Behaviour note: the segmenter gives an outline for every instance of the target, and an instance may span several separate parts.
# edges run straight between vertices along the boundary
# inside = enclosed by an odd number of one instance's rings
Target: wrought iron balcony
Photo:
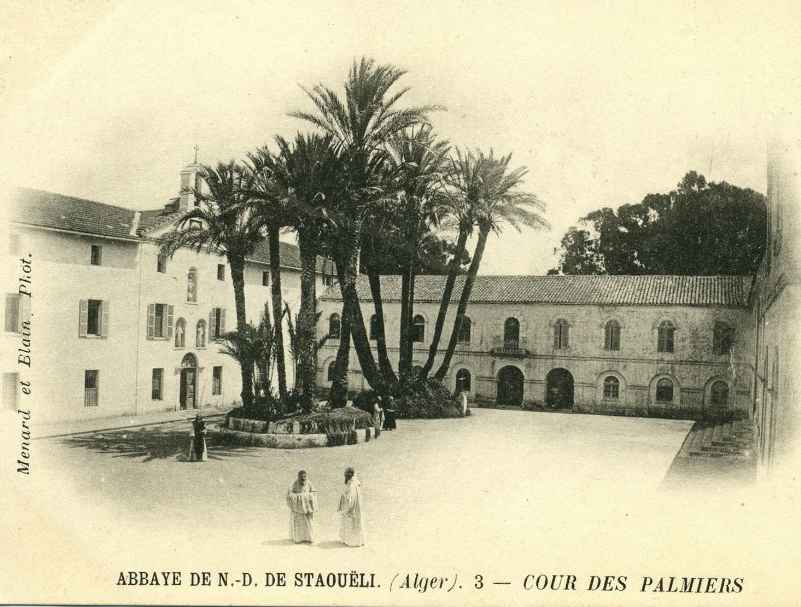
[[[505,339],[501,336],[494,336],[493,341],[493,346],[490,350],[490,354],[497,356],[520,357],[530,356],[530,352],[528,348],[528,341],[526,336],[516,339]]]

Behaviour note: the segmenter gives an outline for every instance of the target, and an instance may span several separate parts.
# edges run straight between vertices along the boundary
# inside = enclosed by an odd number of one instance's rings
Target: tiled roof
[[[17,197],[13,219],[18,222],[38,226],[72,231],[108,237],[135,239],[131,234],[135,211],[94,201],[28,188],[20,188],[17,192]]]
[[[471,293],[470,303],[531,303],[587,305],[674,305],[743,307],[747,305],[750,277],[738,276],[611,275],[553,276],[500,276],[478,275]],[[445,276],[417,276],[415,283],[415,300],[419,302],[439,302],[445,281]],[[382,276],[381,281],[382,299],[386,302],[400,301],[401,281],[399,276]],[[357,285],[358,296],[364,301],[372,301],[367,276],[360,276]],[[465,277],[460,275],[456,281],[451,301],[458,302]],[[327,289],[322,298],[328,300],[340,300],[339,287]]]
[[[79,232],[94,235],[122,238],[133,240],[144,238],[145,234],[177,220],[183,214],[178,209],[177,198],[172,200],[162,209],[141,211],[135,237],[131,235],[135,214],[134,210],[98,202],[34,189],[20,188],[17,193],[14,221],[38,226]],[[301,265],[298,247],[290,243],[280,242],[281,267],[299,269]],[[266,240],[259,244],[251,260],[263,263],[270,263],[268,244]],[[318,256],[317,263],[317,271],[333,274],[334,270],[332,262]]]

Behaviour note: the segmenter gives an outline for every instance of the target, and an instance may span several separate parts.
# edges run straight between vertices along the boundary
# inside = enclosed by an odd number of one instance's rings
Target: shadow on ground
[[[187,461],[190,437],[187,430],[169,430],[147,427],[136,429],[98,433],[76,436],[60,439],[59,443],[69,447],[85,449],[117,457],[142,458],[141,464],[156,460],[175,458],[179,461]],[[240,445],[228,441],[221,435],[210,433],[207,439],[208,456],[210,460],[219,460],[236,456],[254,456],[261,450],[257,447]]]

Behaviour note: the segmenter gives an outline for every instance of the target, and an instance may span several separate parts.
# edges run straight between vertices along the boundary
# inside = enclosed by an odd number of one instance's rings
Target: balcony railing
[[[518,339],[505,339],[501,336],[494,336],[493,341],[493,345],[491,349],[491,354],[499,356],[521,357],[530,355],[527,337],[522,337]]]

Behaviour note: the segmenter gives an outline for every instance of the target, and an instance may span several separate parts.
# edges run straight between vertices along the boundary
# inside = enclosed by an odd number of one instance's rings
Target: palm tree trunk
[[[462,228],[460,231],[454,256],[450,263],[448,274],[442,296],[429,350],[429,354],[421,372],[421,378],[425,379],[431,371],[435,361],[446,318],[461,259],[464,253],[469,232],[468,229]]]
[[[268,240],[270,261],[272,304],[274,323],[277,374],[278,376],[279,394],[282,404],[286,403],[288,398],[286,379],[285,356],[283,334],[283,309],[281,285],[279,236],[279,226],[272,225],[268,229]]]
[[[376,272],[374,268],[368,265],[367,269],[371,292],[375,310],[377,329],[376,340],[377,344],[378,362],[385,383],[389,385],[396,383],[397,379],[388,356],[386,341],[382,296],[381,294],[380,275]]]
[[[316,351],[315,347],[316,305],[316,267],[317,249],[315,235],[306,230],[299,230],[298,242],[300,250],[302,272],[301,277],[301,296],[297,330],[298,334],[299,350],[298,373],[300,381],[295,381],[303,395],[313,395],[315,380],[315,359]]]
[[[401,276],[401,305],[399,343],[399,357],[398,370],[401,383],[408,380],[410,367],[409,350],[407,346],[410,342],[410,330],[411,320],[409,316],[409,308],[408,304],[410,288],[408,271],[405,269]]]
[[[228,256],[228,260],[231,270],[235,301],[235,307],[237,323],[237,331],[241,332],[245,330],[247,324],[246,315],[246,309],[244,287],[244,258],[235,256]],[[244,357],[240,360],[241,382],[242,383],[241,394],[242,402],[244,407],[250,407],[253,402],[253,377],[254,361],[248,357]]]
[[[441,382],[447,373],[457,342],[462,320],[466,311],[472,289],[483,255],[489,232],[487,229],[480,229],[478,240],[458,306],[456,316],[448,345],[442,363],[435,375],[435,379]]]
[[[346,247],[344,263],[344,280],[340,281],[340,288],[344,304],[345,311],[349,313],[350,329],[351,334],[362,372],[365,378],[373,389],[383,394],[384,390],[383,379],[378,369],[370,347],[356,287],[358,272],[357,261],[360,248],[361,230],[361,220],[356,220],[352,226]]]
[[[347,402],[349,364],[350,360],[350,319],[348,311],[343,300],[340,322],[340,338],[331,386],[328,399],[331,407],[336,408],[344,407]],[[344,262],[338,258],[335,263],[338,277],[340,284],[345,280]]]

